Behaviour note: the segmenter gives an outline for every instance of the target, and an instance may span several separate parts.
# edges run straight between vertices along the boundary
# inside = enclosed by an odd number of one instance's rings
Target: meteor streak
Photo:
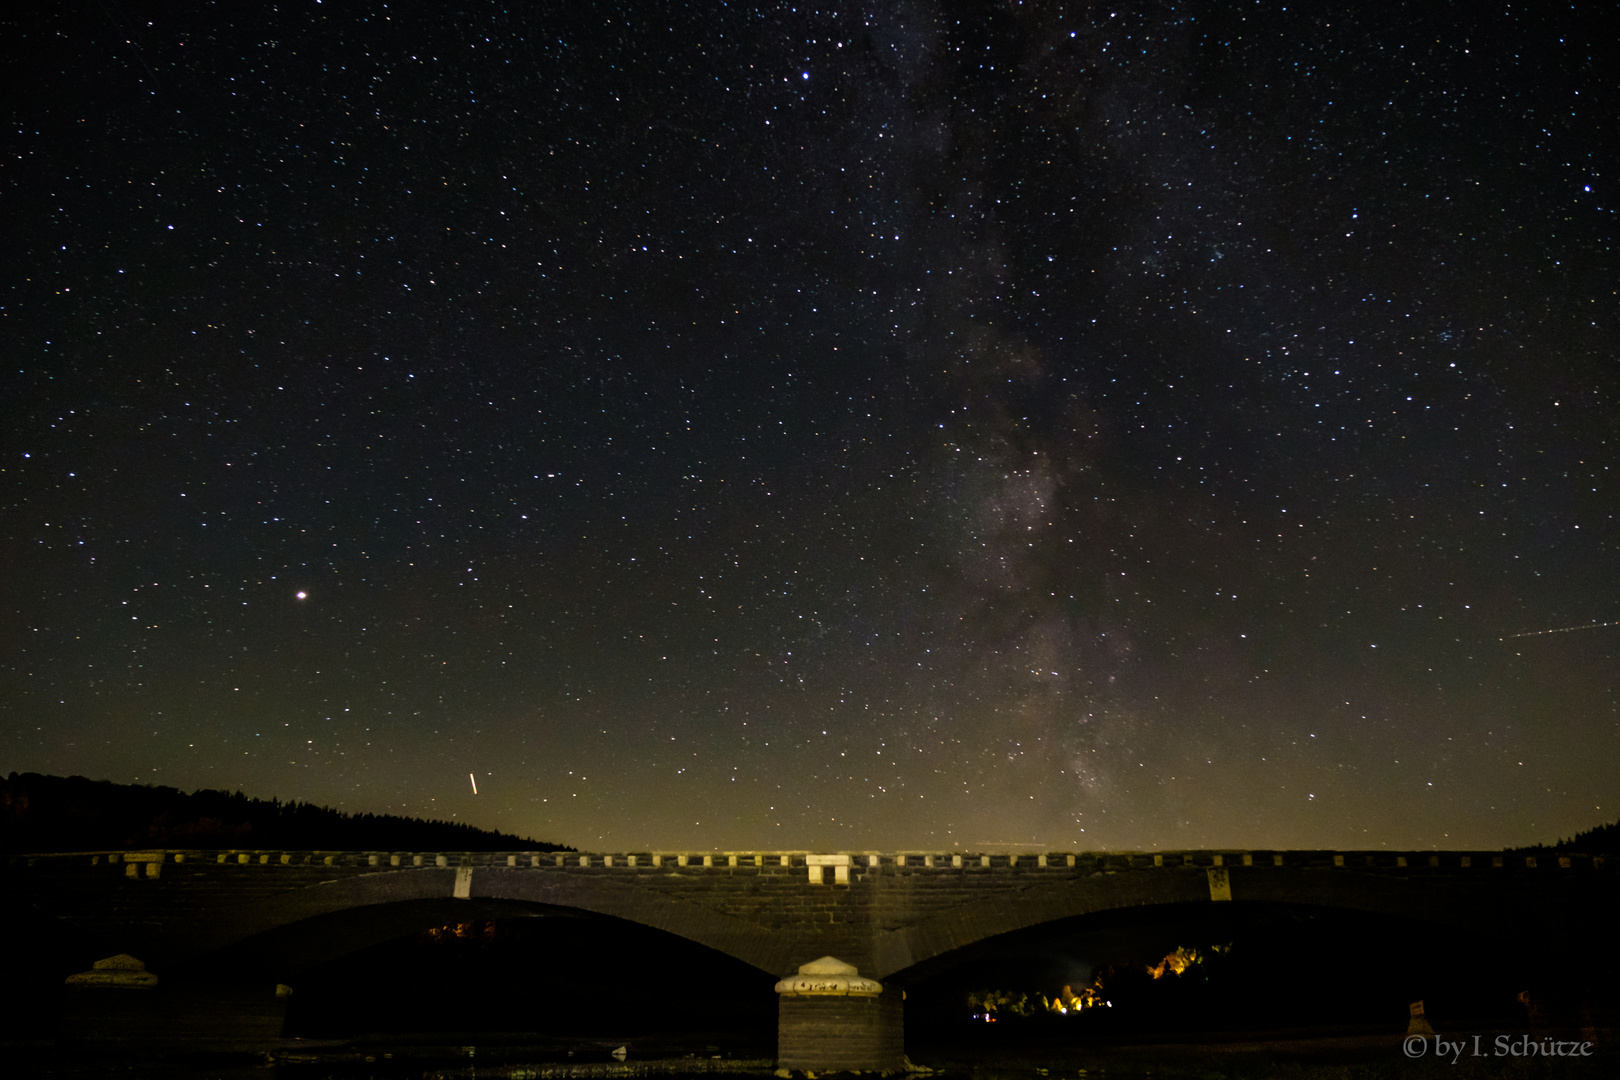
[[[1601,622],[1561,628],[1524,632],[1506,636],[1498,639],[1503,641],[1531,636],[1536,636],[1569,632],[1598,628],[1609,627],[1620,625],[1620,620],[1615,621]]]
[[[476,783],[476,780],[473,773],[469,772],[469,777],[472,787],[472,792],[474,795],[478,794]]]

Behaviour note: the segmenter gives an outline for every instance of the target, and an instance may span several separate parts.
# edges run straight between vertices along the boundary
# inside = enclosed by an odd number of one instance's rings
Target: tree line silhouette
[[[1553,850],[1579,852],[1588,854],[1620,852],[1620,820],[1579,832],[1569,839],[1562,839],[1556,844],[1551,846]]]
[[[250,798],[242,793],[204,789],[188,794],[174,787],[120,784],[77,776],[63,777],[13,772],[0,783],[0,851],[37,853],[155,848],[221,848],[404,851],[569,851],[573,848],[455,822],[373,813],[352,814],[308,803]]]

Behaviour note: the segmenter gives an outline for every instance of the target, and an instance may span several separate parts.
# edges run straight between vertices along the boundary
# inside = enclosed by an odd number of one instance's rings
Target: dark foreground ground
[[[1092,1080],[1390,1077],[1620,1077],[1620,988],[1604,961],[1616,942],[1600,941],[1580,964],[1555,968],[1513,942],[1478,942],[1427,928],[1337,913],[1204,904],[1193,911],[1086,921],[997,940],[906,983],[906,1043],[912,1061],[952,1080]],[[0,999],[0,1077],[207,1080],[391,1080],[732,1075],[769,1078],[774,1067],[777,1013],[772,975],[650,929],[598,919],[551,917],[456,924],[364,949],[296,978],[279,1051],[256,1057],[142,1053],[72,1044],[62,971],[28,955],[28,935],[18,937]],[[969,1022],[986,990],[1029,991],[1030,998],[1097,979],[1111,1006],[1064,1018],[1035,1009],[991,1023]],[[1147,967],[1179,946],[1197,946],[1207,959],[1174,977],[1151,977]],[[1408,1003],[1422,1000],[1440,1036],[1406,1044]],[[1562,1043],[1565,1056],[1545,1057],[1547,1042]]]
[[[1620,1074],[1615,1030],[1560,1031],[1489,1030],[1440,1034],[1413,1042],[1401,1032],[1356,1030],[1264,1031],[1156,1037],[1150,1040],[989,1038],[979,1031],[910,1046],[911,1060],[934,1077],[967,1080],[1088,1080],[1111,1077],[1127,1080],[1331,1080],[1363,1077],[1408,1080],[1487,1078],[1612,1078]],[[56,1047],[45,1040],[0,1046],[0,1072],[7,1076],[73,1080],[112,1076],[143,1080],[473,1080],[484,1077],[505,1080],[607,1080],[635,1076],[771,1078],[773,1048],[754,1034],[722,1030],[616,1040],[611,1037],[539,1039],[531,1035],[441,1033],[417,1038],[393,1035],[339,1041],[293,1040],[271,1055],[144,1055]],[[623,1047],[622,1063],[613,1053]]]

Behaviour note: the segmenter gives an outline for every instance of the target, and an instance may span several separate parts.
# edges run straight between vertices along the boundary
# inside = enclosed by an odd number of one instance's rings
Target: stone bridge
[[[135,986],[137,981],[204,986],[225,968],[256,979],[260,998],[314,965],[366,946],[453,921],[563,910],[615,917],[668,931],[780,976],[780,1064],[794,1069],[898,1069],[903,1057],[898,988],[927,964],[998,935],[1114,909],[1233,902],[1338,908],[1406,918],[1521,944],[1529,935],[1544,953],[1579,955],[1620,906],[1620,878],[1601,856],[1483,852],[1200,851],[1164,853],[816,853],[812,852],[460,853],[168,850],[6,857],[4,886],[7,909],[45,928],[67,974],[117,954],[140,961],[73,976],[82,984]],[[824,964],[796,977],[801,965],[832,956],[854,971]],[[216,986],[194,996],[215,1003],[235,999]],[[279,1035],[275,1008],[266,1009],[262,1035]],[[99,990],[69,995],[82,1002],[113,1000]],[[890,985],[872,992],[872,978]]]

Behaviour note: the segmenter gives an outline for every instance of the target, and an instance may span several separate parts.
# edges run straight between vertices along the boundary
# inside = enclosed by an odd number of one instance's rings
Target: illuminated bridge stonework
[[[354,950],[448,921],[572,910],[626,919],[690,939],[781,977],[822,956],[836,956],[870,977],[902,983],[914,967],[996,935],[1097,912],[1159,905],[1256,902],[1348,909],[1413,919],[1559,951],[1580,952],[1620,905],[1620,876],[1599,856],[1486,852],[1243,852],[986,854],[914,853],[430,853],[172,850],[7,857],[5,899],[49,924],[66,975],[119,952],[137,957],[160,977],[216,970],[224,962],[268,980],[293,984],[302,970]]]

